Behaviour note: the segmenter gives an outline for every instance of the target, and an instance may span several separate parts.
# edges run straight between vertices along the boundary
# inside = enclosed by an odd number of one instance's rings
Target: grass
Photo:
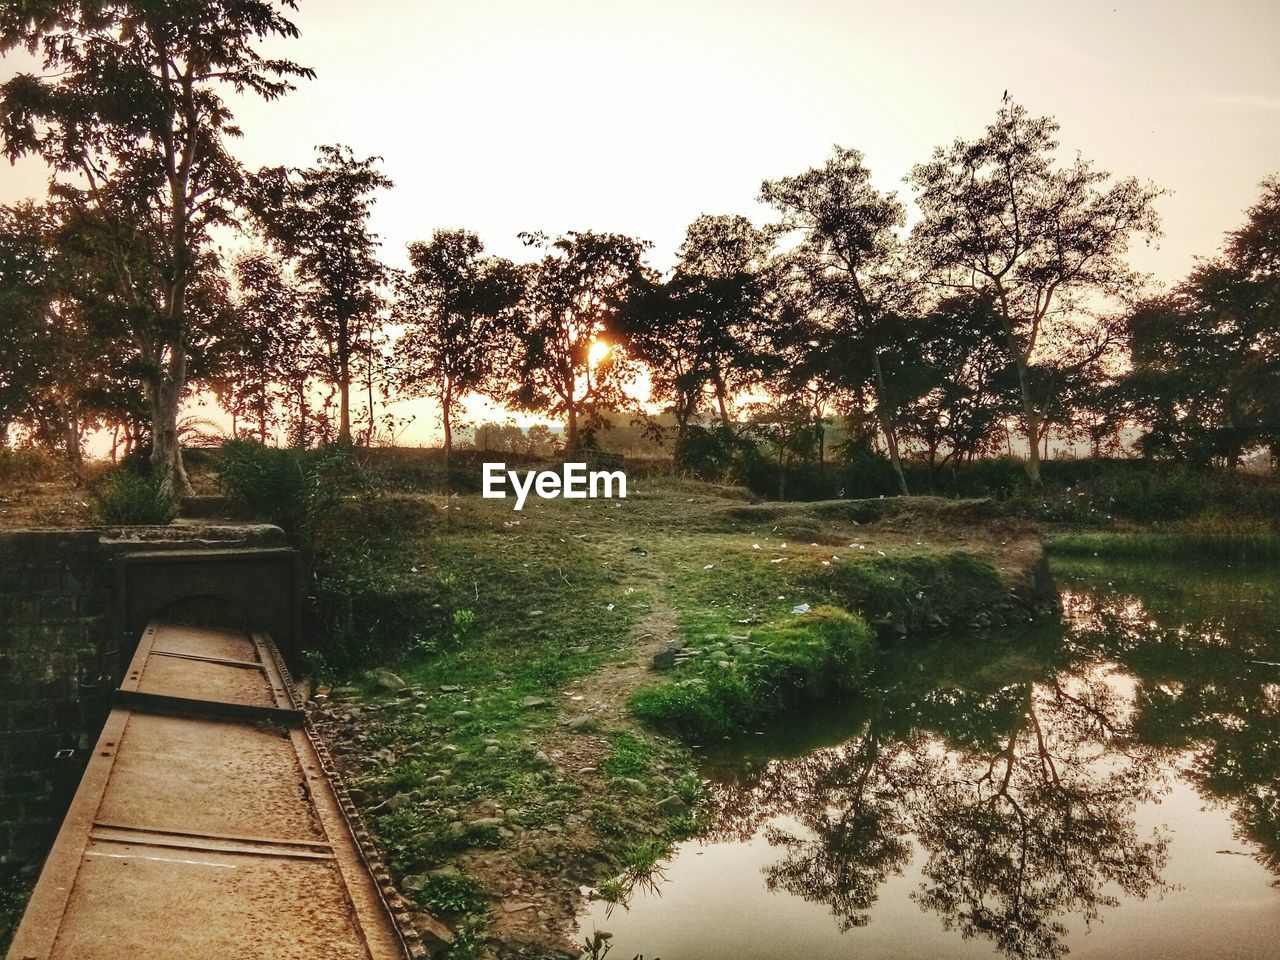
[[[662,732],[695,741],[756,729],[781,712],[804,707],[857,685],[876,638],[859,607],[911,629],[971,595],[983,600],[1004,594],[990,565],[990,539],[955,533],[953,507],[943,502],[751,505],[739,491],[660,478],[633,481],[627,501],[533,501],[519,514],[507,502],[413,491],[400,474],[385,484],[375,475],[341,494],[336,508],[311,526],[314,536],[309,635],[321,638],[307,672],[333,685],[354,685],[358,747],[345,761],[371,828],[397,878],[459,866],[463,880],[425,882],[415,895],[421,904],[458,915],[457,957],[473,955],[485,938],[487,895],[505,895],[486,869],[501,861],[531,876],[558,876],[571,885],[602,882],[601,892],[625,897],[657,869],[675,841],[703,828],[707,797],[689,750]],[[630,714],[615,712],[599,730],[571,734],[561,726],[582,684],[611,664],[626,664],[657,638],[681,641],[687,660],[630,699]],[[391,667],[409,686],[402,696],[385,693],[367,674],[376,666]],[[809,603],[810,613],[792,614],[797,603]],[[931,536],[946,527],[949,543]]]
[[[1169,532],[1103,533],[1067,533],[1055,535],[1047,539],[1047,546],[1053,554],[1064,556],[1126,558],[1191,557],[1250,560],[1273,559],[1280,558],[1280,534],[1261,531],[1254,527],[1243,528],[1232,526],[1213,528],[1198,525],[1184,530],[1175,529]]]
[[[865,671],[874,637],[863,619],[833,608],[820,608],[786,622],[773,623],[750,631],[734,645],[733,657],[717,644],[693,648],[697,653],[678,669],[678,679],[637,691],[629,702],[635,717],[660,729],[695,742],[728,737],[754,729],[789,710],[813,704],[853,688]]]
[[[0,866],[0,953],[7,950],[23,914],[34,883],[34,878],[21,875],[18,870],[8,865]]]
[[[176,499],[158,480],[138,474],[126,469],[120,469],[111,474],[98,498],[98,513],[103,523],[126,525],[162,525],[170,523],[177,515],[178,507]]]

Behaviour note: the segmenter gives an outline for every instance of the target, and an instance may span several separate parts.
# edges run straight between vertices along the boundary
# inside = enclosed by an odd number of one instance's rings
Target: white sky
[[[493,252],[521,258],[518,230],[619,230],[654,242],[654,263],[667,266],[688,222],[703,212],[768,216],[755,202],[761,179],[795,173],[824,160],[833,142],[862,149],[880,187],[910,193],[900,179],[937,144],[977,133],[992,118],[1005,89],[1031,111],[1058,117],[1063,145],[1119,175],[1133,174],[1174,191],[1160,202],[1166,233],[1158,249],[1135,251],[1132,262],[1167,282],[1178,280],[1198,254],[1212,254],[1255,196],[1257,181],[1280,168],[1280,2],[1256,0],[1211,3],[1037,0],[946,2],[702,0],[453,0],[302,0],[295,18],[303,35],[275,51],[316,68],[319,77],[275,104],[245,100],[236,110],[246,135],[236,151],[248,165],[309,163],[318,143],[344,142],[361,154],[379,154],[397,187],[380,201],[374,221],[392,263],[403,263],[404,244],[443,226],[475,229]],[[43,192],[44,169],[32,161],[0,169],[0,202]],[[0,66],[1,78],[31,64],[13,55]]]

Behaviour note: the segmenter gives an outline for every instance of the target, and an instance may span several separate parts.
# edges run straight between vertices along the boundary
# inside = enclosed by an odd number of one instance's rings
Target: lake
[[[1275,565],[1183,557],[1147,561],[1057,558],[1051,564],[1064,608],[1060,627],[903,644],[884,651],[862,695],[738,742],[701,749],[714,797],[711,831],[679,846],[650,883],[636,887],[625,906],[593,902],[581,928],[611,931],[612,956],[671,960],[776,960],[780,958],[1080,958],[1273,960],[1280,955],[1280,572]]]

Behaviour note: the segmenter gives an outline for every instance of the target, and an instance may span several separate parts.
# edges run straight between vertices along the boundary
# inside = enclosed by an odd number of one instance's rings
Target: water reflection
[[[712,762],[717,789],[712,842],[765,837],[778,855],[762,867],[767,887],[825,905],[843,930],[866,925],[885,883],[916,863],[920,879],[910,898],[964,938],[983,938],[1009,958],[1057,958],[1066,954],[1070,920],[1095,920],[1104,908],[1165,891],[1169,832],[1138,825],[1138,812],[1166,794],[1174,777],[1191,781],[1206,800],[1228,806],[1240,840],[1272,872],[1280,875],[1280,679],[1275,624],[1255,601],[1274,594],[1274,579],[1230,597],[1198,575],[1186,579],[1204,590],[1168,588],[1169,571],[1129,570],[1063,564],[1065,625],[1061,633],[897,652],[884,658],[871,691],[843,712],[835,746],[772,742]]]

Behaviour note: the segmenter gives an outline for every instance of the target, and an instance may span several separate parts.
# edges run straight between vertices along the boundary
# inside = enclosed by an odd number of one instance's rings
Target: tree
[[[925,446],[930,470],[938,461],[938,453],[943,450],[942,463],[973,458],[989,448],[1003,420],[1017,411],[1016,386],[1000,321],[986,296],[963,294],[944,299],[913,323],[911,333],[901,344],[901,352],[918,363],[928,380],[904,416],[905,432]]]
[[[516,327],[518,383],[510,398],[517,407],[565,417],[565,452],[576,455],[582,448],[583,433],[599,427],[601,408],[626,402],[621,388],[633,370],[626,353],[622,330],[616,321],[620,310],[635,290],[648,279],[641,258],[648,244],[617,234],[586,232],[570,232],[553,241],[540,234],[522,234],[525,242],[546,251],[539,261],[531,265]]]
[[[673,275],[664,283],[654,284],[635,300],[623,319],[636,356],[650,367],[653,398],[669,402],[676,422],[676,450],[679,457],[690,425],[710,397],[725,428],[730,424],[730,398],[757,383],[768,365],[767,335],[762,308],[765,293],[764,278],[771,248],[770,237],[744,217],[703,215],[689,225]]]
[[[386,280],[386,271],[377,256],[378,239],[367,227],[376,190],[391,188],[392,181],[376,169],[377,157],[357,159],[349,148],[337,145],[319,146],[317,166],[306,168],[265,168],[252,178],[251,203],[266,236],[292,261],[303,285],[304,303],[316,332],[326,346],[323,368],[326,379],[338,388],[339,442],[351,443],[351,385],[356,354],[372,341],[372,328],[378,324],[381,299],[378,289]]]
[[[466,394],[485,390],[492,385],[498,354],[505,342],[511,313],[523,293],[521,272],[508,260],[486,256],[479,236],[465,230],[437,230],[430,242],[416,242],[409,245],[410,271],[397,279],[394,320],[407,328],[395,346],[401,383],[413,395],[431,394],[440,404],[446,460],[453,447],[453,421]]]
[[[30,203],[0,207],[0,317],[5,318],[0,325],[0,447],[7,446],[12,425],[30,418],[34,392],[41,381],[46,379],[52,368],[51,319],[54,298],[55,266],[50,241],[52,217],[47,208]]]
[[[54,189],[69,202],[91,209],[113,225],[117,243],[102,250],[115,264],[114,283],[119,301],[128,304],[129,330],[152,421],[152,464],[166,486],[188,491],[178,434],[178,409],[187,388],[190,340],[189,291],[199,270],[208,266],[209,228],[229,221],[242,171],[227,151],[227,140],[240,134],[222,94],[227,88],[273,100],[292,89],[291,78],[310,77],[313,72],[287,60],[265,58],[258,50],[260,40],[297,37],[297,29],[277,8],[293,9],[293,0],[181,0],[160,4],[138,0],[34,0],[0,6],[0,51],[21,47],[42,54],[46,75],[18,74],[0,89],[0,132],[6,157],[40,154],[51,167]],[[149,268],[140,273],[129,268],[139,261]]]
[[[999,316],[1018,377],[1024,432],[1028,446],[1027,473],[1032,484],[1040,483],[1039,440],[1047,409],[1036,391],[1036,366],[1053,362],[1037,350],[1046,327],[1082,320],[1086,309],[1107,301],[1126,300],[1136,292],[1141,278],[1126,264],[1125,255],[1133,237],[1157,237],[1160,223],[1153,204],[1162,191],[1131,178],[1116,181],[1080,157],[1068,166],[1054,165],[1058,124],[1050,117],[1034,118],[1006,96],[994,121],[979,138],[938,148],[929,161],[914,167],[909,179],[916,189],[922,217],[913,230],[914,249],[931,280],[949,291],[973,291],[988,296]]]
[[[260,443],[267,443],[269,430],[280,421],[279,410],[297,409],[294,434],[300,444],[305,446],[308,409],[307,386],[315,365],[315,336],[301,305],[301,295],[281,260],[267,251],[255,250],[239,255],[234,264],[235,294],[231,307],[234,319],[215,348],[208,381],[225,409],[233,416],[233,434],[239,434],[239,420],[249,419]]]
[[[776,228],[780,233],[800,232],[800,242],[783,261],[793,297],[812,316],[815,325],[844,357],[864,352],[869,362],[877,418],[886,442],[900,491],[908,493],[900,462],[898,405],[892,401],[883,363],[886,325],[907,312],[913,299],[913,288],[904,258],[905,248],[900,232],[905,220],[904,209],[894,195],[884,194],[872,186],[860,151],[838,147],[824,166],[762,185],[761,199],[777,208],[783,217]],[[854,366],[836,370],[850,387],[855,387]]]
[[[1171,294],[1145,302],[1129,315],[1125,321],[1133,367],[1110,397],[1117,410],[1147,427],[1142,443],[1147,454],[1172,456],[1201,466],[1216,459],[1234,468],[1248,449],[1269,445],[1273,458],[1280,447],[1280,176],[1264,180],[1260,199],[1248,212],[1245,225],[1230,234],[1222,256],[1200,264]]]

